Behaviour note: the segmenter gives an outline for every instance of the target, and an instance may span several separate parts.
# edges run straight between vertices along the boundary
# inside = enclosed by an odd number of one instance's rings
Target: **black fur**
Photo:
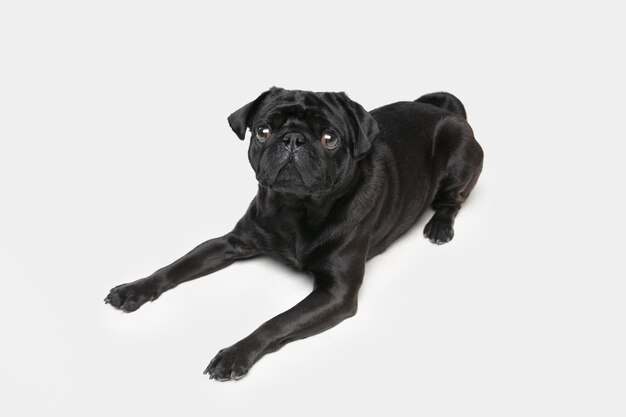
[[[460,115],[464,118],[467,119],[466,111],[462,103],[458,98],[453,95],[449,93],[441,92],[432,93],[421,96],[420,98],[416,100],[418,102],[430,104],[456,114]]]
[[[365,261],[382,252],[413,225],[426,207],[432,206],[435,212],[423,232],[433,243],[442,244],[452,239],[454,218],[475,184],[481,171],[483,154],[466,119],[465,109],[457,98],[447,93],[432,93],[412,102],[398,102],[367,112],[343,93],[319,93],[272,88],[229,116],[229,125],[241,140],[249,127],[252,132],[248,156],[259,183],[258,192],[243,217],[228,235],[205,242],[180,259],[143,279],[115,287],[104,301],[129,313],[181,283],[217,271],[240,259],[266,255],[311,274],[315,281],[315,290],[297,305],[265,323],[244,339],[217,353],[204,372],[219,380],[238,379],[246,374],[252,365],[267,353],[277,350],[286,343],[324,331],[356,313],[358,292],[364,275]],[[334,150],[323,146],[321,138],[326,133],[337,140]]]

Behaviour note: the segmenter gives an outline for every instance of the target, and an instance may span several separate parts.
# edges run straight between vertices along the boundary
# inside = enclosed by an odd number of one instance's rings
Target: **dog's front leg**
[[[351,254],[345,257],[340,255],[335,258],[340,265],[331,265],[330,269],[311,271],[315,280],[315,290],[295,306],[263,324],[255,331],[247,337],[230,347],[221,350],[209,364],[204,373],[218,380],[238,379],[244,376],[255,362],[267,353],[278,350],[286,343],[322,332],[332,327],[356,313],[358,292],[363,278],[365,256]],[[349,265],[347,259],[352,259]]]
[[[157,298],[164,292],[184,282],[209,274],[225,267],[240,259],[248,258],[257,255],[258,251],[246,243],[249,236],[244,232],[236,228],[233,232],[229,233],[224,236],[204,242],[176,261],[169,265],[158,270],[148,277],[113,288],[104,301],[117,308],[127,312],[135,311],[142,305]]]

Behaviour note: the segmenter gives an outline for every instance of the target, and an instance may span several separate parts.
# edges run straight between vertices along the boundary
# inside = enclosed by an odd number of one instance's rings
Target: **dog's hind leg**
[[[466,200],[478,179],[482,168],[483,156],[482,149],[475,139],[471,128],[463,118],[452,116],[440,121],[435,131],[433,153],[433,173],[435,180],[436,191],[432,203],[435,213],[425,227],[424,234],[432,243],[442,244],[451,240],[454,235],[453,227],[455,218],[462,204]]]

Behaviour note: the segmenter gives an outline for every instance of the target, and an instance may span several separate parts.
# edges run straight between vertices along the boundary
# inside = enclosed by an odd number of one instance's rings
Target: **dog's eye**
[[[270,138],[271,134],[271,131],[268,125],[262,125],[256,129],[256,138],[262,143],[266,141]]]
[[[330,150],[334,149],[338,146],[339,142],[338,137],[334,134],[330,132],[325,132],[322,136],[321,141],[324,147],[325,147]]]

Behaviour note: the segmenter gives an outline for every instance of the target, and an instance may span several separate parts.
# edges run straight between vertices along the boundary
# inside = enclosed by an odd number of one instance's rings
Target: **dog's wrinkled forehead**
[[[350,147],[355,159],[360,159],[368,153],[379,131],[376,120],[359,104],[349,99],[344,92],[316,92],[297,90],[285,90],[277,87],[273,87],[263,93],[256,99],[240,108],[228,117],[228,123],[239,139],[244,141],[247,128],[251,129],[262,122],[279,125],[290,117],[305,121],[311,126],[315,126],[320,129],[334,128],[342,136],[348,138],[346,145]]]
[[[345,121],[341,124],[341,120],[346,118],[346,111],[338,101],[335,93],[318,93],[306,91],[292,90],[281,90],[269,95],[261,104],[257,110],[254,118],[256,121],[263,120],[268,122],[272,122],[276,125],[280,125],[288,119],[295,119],[312,122],[336,124],[335,128],[341,128],[345,125]]]

